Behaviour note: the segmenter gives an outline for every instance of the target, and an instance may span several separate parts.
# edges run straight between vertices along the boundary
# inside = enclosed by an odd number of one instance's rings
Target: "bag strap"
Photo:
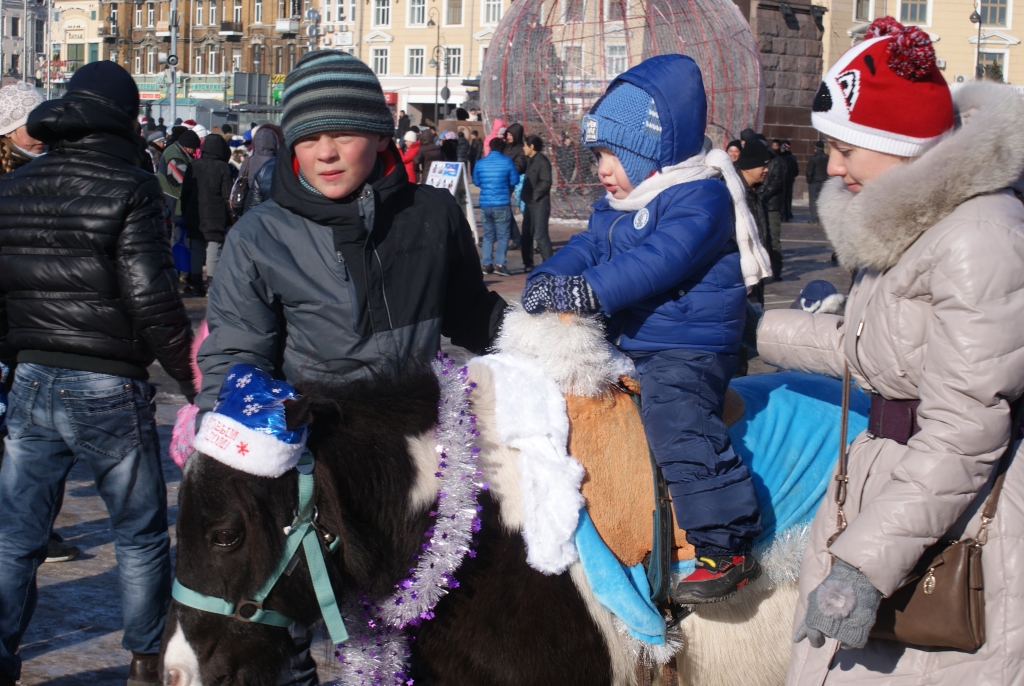
[[[838,537],[847,527],[847,522],[843,508],[845,504],[848,488],[848,459],[847,446],[850,388],[851,376],[848,363],[844,363],[844,371],[842,385],[841,408],[838,467],[835,479],[837,483],[834,498],[837,505],[837,511],[836,532],[827,540],[827,547],[831,546]]]
[[[1024,406],[1024,397],[1011,404],[1011,431],[1008,445],[997,465],[996,471],[997,475],[983,508],[981,519],[981,525],[975,539],[977,545],[982,546],[987,542],[987,532],[988,526],[993,520],[997,511],[998,501],[1004,484],[1006,473],[1009,467],[1016,443],[1017,435],[1020,429],[1022,410]]]

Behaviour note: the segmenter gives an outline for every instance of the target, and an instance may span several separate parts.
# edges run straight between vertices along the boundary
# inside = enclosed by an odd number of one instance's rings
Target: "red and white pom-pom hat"
[[[890,16],[874,20],[868,28],[865,41],[847,51],[826,74],[812,104],[812,125],[823,134],[852,145],[898,156],[913,157],[921,155],[954,127],[954,110],[949,88],[936,64],[935,55],[929,36],[918,27],[905,27]]]

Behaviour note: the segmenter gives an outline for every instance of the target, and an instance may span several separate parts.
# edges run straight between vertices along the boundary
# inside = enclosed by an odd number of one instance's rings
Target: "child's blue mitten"
[[[590,314],[600,310],[600,304],[596,295],[583,276],[561,276],[541,275],[532,280],[527,286],[522,296],[522,305],[529,314],[539,314],[547,310],[559,312],[573,312],[581,314]]]

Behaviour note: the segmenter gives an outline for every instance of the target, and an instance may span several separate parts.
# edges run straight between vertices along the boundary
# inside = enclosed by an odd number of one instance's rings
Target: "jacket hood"
[[[434,136],[428,128],[421,131],[419,135],[419,142],[423,144],[434,143]]]
[[[280,145],[280,141],[273,129],[265,127],[260,127],[253,138],[253,156],[258,155],[268,157],[275,156]]]
[[[30,113],[27,123],[27,129],[30,136],[48,145],[52,151],[79,150],[110,154],[138,167],[146,147],[146,141],[133,131],[133,120],[117,105],[104,97],[88,91],[77,91],[58,99],[46,101]]]
[[[206,137],[203,142],[201,149],[203,158],[211,159],[221,161],[226,163],[230,158],[230,149],[227,142],[222,136],[214,134]]]
[[[513,123],[508,126],[506,133],[512,135],[513,139],[512,147],[518,147],[523,145],[525,134],[525,129],[520,123]]]
[[[662,127],[660,166],[664,168],[675,165],[702,152],[706,128],[707,102],[700,69],[692,58],[684,55],[671,54],[658,56],[648,59],[617,77],[609,86],[606,95],[619,82],[629,83],[647,92],[654,100]],[[590,111],[597,109],[597,101]]]
[[[502,128],[505,128],[505,122],[500,118],[495,118],[492,123],[492,128],[490,134],[492,136],[497,136]]]
[[[848,191],[841,179],[831,179],[823,189],[818,203],[823,226],[843,266],[852,269],[866,267],[884,271],[897,263],[904,252],[929,228],[948,216],[962,203],[976,196],[997,192],[1011,186],[1024,170],[1024,102],[1014,90],[1002,85],[978,83],[959,88],[953,96],[961,125],[934,147],[908,164],[890,170],[855,194]]]

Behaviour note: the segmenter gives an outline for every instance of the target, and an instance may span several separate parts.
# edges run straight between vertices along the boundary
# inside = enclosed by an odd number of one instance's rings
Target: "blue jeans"
[[[165,486],[160,463],[160,448],[152,403],[154,392],[149,383],[122,377],[30,364],[18,365],[9,399],[7,446],[0,472],[0,606],[0,669],[17,678],[22,663],[16,651],[33,614],[37,600],[36,571],[45,558],[48,539],[61,501],[65,480],[76,459],[91,467],[96,486],[108,510],[113,531],[120,583],[124,627],[123,648],[140,653],[158,653],[170,596],[171,566]]]
[[[648,443],[661,469],[672,497],[676,520],[699,556],[749,553],[754,538],[762,531],[759,504],[750,473],[731,445],[728,430],[722,418],[726,388],[737,368],[738,356],[690,349],[673,349],[635,357],[634,361],[641,388],[641,416]]]
[[[486,267],[492,265],[492,251],[493,253],[493,265],[505,267],[506,263],[506,258],[512,214],[509,206],[499,206],[495,207],[481,207],[483,223],[482,266]]]

